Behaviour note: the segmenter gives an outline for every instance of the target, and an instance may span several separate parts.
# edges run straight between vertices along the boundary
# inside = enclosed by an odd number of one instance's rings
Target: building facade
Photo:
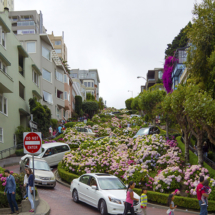
[[[14,11],[14,1],[16,0],[0,0],[0,11],[4,11],[4,9],[5,7],[9,9],[9,11]]]
[[[78,79],[80,80],[83,85],[84,85],[86,90],[86,94],[89,93],[90,93],[95,96],[95,98],[98,102],[99,98],[99,87],[100,81],[98,71],[96,69],[84,70],[74,69],[70,71],[70,74],[71,78]]]
[[[53,33],[48,35],[50,40],[51,40],[52,43],[55,50],[59,57],[63,59],[65,61],[67,61],[67,49],[66,45],[64,41],[64,32],[62,32],[62,36],[54,36],[53,30],[52,32]]]
[[[31,56],[25,50],[19,41],[13,33],[9,17],[9,13],[6,8],[4,12],[0,13],[0,35],[2,39],[0,42],[0,151],[12,147],[16,144],[15,133],[18,126],[22,125],[23,127],[27,127],[30,118],[30,114],[29,99],[35,97],[39,100],[41,100],[42,96],[40,88],[42,84],[41,79],[42,74],[39,68],[39,64],[32,60]],[[8,152],[3,154],[3,156],[8,156]]]

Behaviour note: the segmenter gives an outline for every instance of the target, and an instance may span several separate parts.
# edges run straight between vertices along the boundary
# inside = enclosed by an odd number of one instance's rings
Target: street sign
[[[37,123],[31,120],[30,122],[29,120],[29,125],[32,131],[33,130],[37,131]]]
[[[27,154],[40,154],[41,152],[42,140],[41,136],[41,132],[24,132],[23,137],[24,149],[24,153]]]

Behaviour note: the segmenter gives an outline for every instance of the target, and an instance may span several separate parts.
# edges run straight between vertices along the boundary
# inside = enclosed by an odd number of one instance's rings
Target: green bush
[[[22,144],[23,142],[23,133],[26,132],[30,132],[30,128],[25,128],[22,126],[18,126],[15,132],[17,141],[17,144]]]
[[[79,176],[72,173],[70,173],[66,171],[62,168],[62,164],[61,161],[58,165],[57,170],[58,168],[58,173],[61,179],[66,182],[70,184],[72,183],[70,182],[74,179],[78,178]]]
[[[165,135],[166,138],[166,131],[162,129],[159,127],[157,128],[160,130],[160,134],[161,136]]]
[[[53,139],[56,141],[64,137],[64,134],[61,134],[59,135],[55,138]]]
[[[9,205],[7,200],[7,196],[3,194],[5,193],[2,191],[0,191],[0,208],[3,208],[8,207],[9,209]]]
[[[25,154],[24,153],[24,149],[19,149],[15,151],[16,156],[24,156]]]
[[[69,122],[65,124],[65,127],[67,128],[71,127],[69,128],[75,127],[73,126],[77,123],[75,122]]]
[[[55,129],[58,127],[58,120],[56,119],[52,119],[50,120],[52,128]]]
[[[86,124],[87,126],[91,126],[91,128],[94,124],[94,122],[93,122],[89,120],[88,120]]]
[[[192,198],[179,196],[175,196],[174,200],[174,204],[178,206],[183,208],[190,209],[198,210],[200,209],[198,200],[196,199],[198,198]],[[158,203],[163,205],[167,205],[167,202],[169,194],[160,193],[158,192],[148,191],[147,194],[148,201],[154,203]],[[210,212],[214,212],[215,210],[215,201],[210,201],[209,199],[208,210]],[[139,195],[141,195],[141,189],[136,189],[135,187],[134,192],[135,192]]]
[[[189,163],[192,165],[198,165],[198,158],[190,149],[189,151]],[[185,156],[185,146],[183,142],[181,140],[181,136],[177,137],[176,139],[178,143],[178,147],[182,150],[182,155]],[[208,165],[208,164],[204,162],[203,165],[206,169],[208,169],[210,177],[214,178],[215,176],[215,170]]]
[[[83,113],[82,108],[82,97],[80,96],[75,96],[75,111],[78,115],[82,115],[80,114],[82,110]]]

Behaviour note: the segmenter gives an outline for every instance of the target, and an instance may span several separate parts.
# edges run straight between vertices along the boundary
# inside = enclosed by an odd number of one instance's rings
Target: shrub
[[[55,138],[53,139],[56,141],[64,137],[64,134],[61,134],[59,135]]]
[[[80,96],[75,96],[75,112],[79,115],[80,115],[82,108],[82,97]]]
[[[23,142],[23,133],[26,132],[30,132],[30,128],[25,128],[22,126],[18,126],[15,132],[17,141],[17,144],[22,144]]]
[[[25,154],[24,153],[24,149],[19,149],[15,151],[16,156],[24,156]]]
[[[65,124],[66,129],[67,128],[71,128],[75,126],[74,125],[77,123],[75,122],[69,122]]]
[[[58,120],[56,119],[52,119],[50,120],[52,128],[54,129],[58,127]]]
[[[93,122],[88,119],[87,123],[85,124],[88,126],[89,126],[93,127],[94,123],[95,122]]]

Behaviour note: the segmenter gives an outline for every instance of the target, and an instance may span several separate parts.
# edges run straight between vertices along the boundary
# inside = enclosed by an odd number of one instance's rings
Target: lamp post
[[[132,94],[132,99],[133,97],[133,91],[128,90],[128,92],[131,92]]]
[[[141,76],[137,76],[138,79],[141,78],[145,79],[146,83],[147,82],[146,78]],[[141,87],[141,91],[142,93],[142,89]],[[145,83],[145,85],[146,85],[146,84]],[[146,86],[145,87],[146,89]]]

